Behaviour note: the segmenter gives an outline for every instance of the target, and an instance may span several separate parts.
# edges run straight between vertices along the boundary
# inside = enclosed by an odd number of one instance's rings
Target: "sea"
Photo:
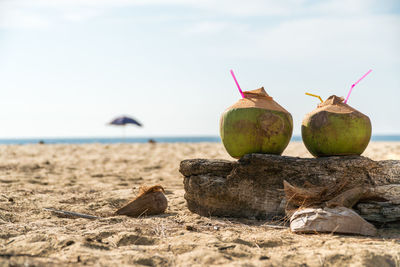
[[[208,142],[217,143],[221,142],[220,136],[182,136],[180,137],[109,137],[95,137],[73,138],[16,138],[0,139],[0,145],[13,145],[36,144],[42,143],[45,144],[93,144],[97,143],[104,144],[131,143],[146,143],[152,140],[158,143],[195,143]],[[385,142],[400,142],[400,135],[373,135],[370,141]],[[302,141],[301,136],[294,135],[290,141]]]

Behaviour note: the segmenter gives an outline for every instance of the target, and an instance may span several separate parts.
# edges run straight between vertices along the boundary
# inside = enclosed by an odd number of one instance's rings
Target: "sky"
[[[292,114],[294,122],[294,135],[300,135],[303,116],[317,107],[318,99],[306,96],[305,92],[315,93],[325,99],[331,95],[346,96],[351,85],[370,69],[374,70],[354,88],[348,104],[370,117],[374,134],[400,134],[400,0],[282,0],[278,1],[266,0],[70,0],[0,0],[0,138],[49,137],[104,137],[121,135],[121,129],[105,125],[118,115],[130,115],[142,123],[144,127],[126,127],[127,136],[219,136],[219,118],[225,109],[239,100],[240,95],[229,72],[232,68],[243,90],[252,90],[264,86],[269,95]]]

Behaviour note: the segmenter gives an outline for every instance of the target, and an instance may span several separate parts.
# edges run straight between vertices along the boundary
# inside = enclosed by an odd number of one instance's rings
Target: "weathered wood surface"
[[[180,163],[180,171],[184,176],[185,199],[191,211],[204,216],[219,216],[257,218],[263,219],[284,216],[285,212],[286,202],[283,186],[284,179],[294,186],[301,187],[308,183],[317,186],[321,186],[345,182],[342,191],[361,186],[368,188],[373,194],[357,203],[353,208],[364,218],[373,222],[383,223],[400,221],[400,161],[391,160],[381,161],[374,161],[368,158],[362,157],[299,158],[261,154],[249,154],[237,161],[197,159],[185,160]]]

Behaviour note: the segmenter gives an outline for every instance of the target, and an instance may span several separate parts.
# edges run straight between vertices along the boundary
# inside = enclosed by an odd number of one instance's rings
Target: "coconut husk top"
[[[230,107],[227,109],[244,108],[260,108],[288,113],[290,113],[286,110],[276,102],[274,101],[272,97],[268,95],[264,89],[264,87],[261,87],[261,88],[249,91],[244,91],[243,93],[245,97],[245,98],[240,99],[240,100]]]
[[[360,112],[345,103],[344,104],[344,99],[343,97],[339,97],[335,95],[332,95],[322,103],[320,103],[315,111],[312,112],[326,111],[334,113],[345,113]]]

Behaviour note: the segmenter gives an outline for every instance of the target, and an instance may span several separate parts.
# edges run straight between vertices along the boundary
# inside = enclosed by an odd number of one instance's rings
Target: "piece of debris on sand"
[[[140,187],[138,196],[127,204],[121,208],[116,211],[116,214],[121,215],[125,215],[129,216],[136,217],[147,215],[155,215],[164,213],[168,205],[168,201],[164,194],[165,193],[164,188],[160,185],[155,185],[150,187],[144,186]]]
[[[371,224],[364,220],[361,216],[351,209],[356,203],[370,194],[370,190],[362,186],[356,187],[350,189],[344,190],[346,183],[339,183],[328,186],[312,186],[308,185],[308,188],[296,187],[291,185],[286,181],[284,181],[284,188],[287,204],[285,211],[287,216],[290,217],[290,227],[292,232],[297,233],[327,233],[350,234],[373,236],[377,234],[376,228]]]
[[[292,232],[297,233],[327,233],[350,234],[355,234],[369,236],[375,236],[377,232],[376,228],[371,224],[366,221],[353,210],[345,207],[340,207],[330,208],[324,207],[326,208],[307,208],[296,211],[292,216],[290,220],[290,227]]]
[[[102,217],[99,217],[87,214],[80,213],[69,211],[63,210],[59,210],[52,208],[43,208],[43,210],[49,211],[55,214],[60,217],[77,217],[89,219],[99,219]]]

